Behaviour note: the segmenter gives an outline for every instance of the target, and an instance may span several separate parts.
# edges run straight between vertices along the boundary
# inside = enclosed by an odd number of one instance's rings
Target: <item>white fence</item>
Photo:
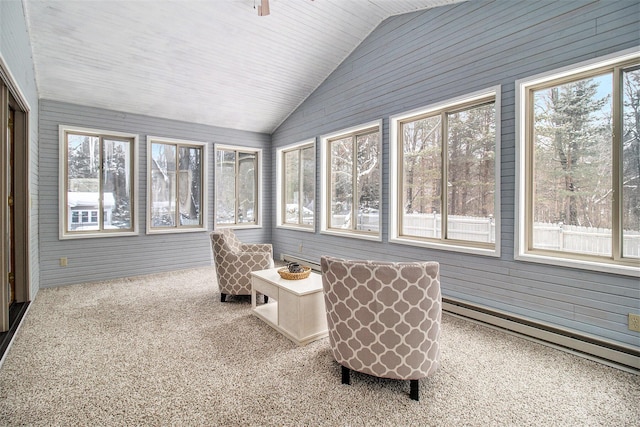
[[[357,219],[356,230],[365,231],[378,232],[379,228],[379,212],[372,212],[365,213],[361,212],[357,214]],[[342,228],[347,229],[351,227],[351,216],[348,214],[333,214],[331,221],[331,226],[335,228]]]
[[[533,243],[535,248],[605,256],[610,256],[612,248],[612,229],[572,226],[555,223],[534,223],[533,236]],[[495,243],[495,219],[490,217],[448,216],[448,238],[469,241]],[[402,223],[402,235],[431,238],[441,238],[441,216],[437,214],[405,214]],[[640,231],[623,231],[623,251],[625,257],[640,258]],[[377,213],[362,213],[358,215],[358,230],[378,231],[379,217]],[[333,215],[332,222],[333,227],[349,227],[348,215]]]
[[[612,248],[612,230],[610,229],[564,225],[560,223],[534,223],[533,234],[533,244],[535,248],[555,250],[578,253],[593,255],[601,255],[610,256]],[[636,258],[640,257],[640,232],[624,230],[623,235],[623,253],[625,257],[629,257]]]
[[[493,217],[448,216],[448,238],[453,239],[480,242],[495,243],[495,221]],[[433,238],[441,238],[441,216],[438,214],[405,214],[403,218],[403,229],[402,234],[411,236]],[[379,218],[378,213],[358,213],[357,230],[363,230],[377,232],[379,228]],[[333,215],[332,220],[332,226],[338,228],[342,227],[347,228],[350,226],[349,215]]]
[[[495,221],[493,217],[481,217],[459,216],[451,215],[447,217],[447,235],[449,239],[463,240],[467,241],[495,243]],[[402,234],[411,236],[433,238],[441,238],[441,215],[437,214],[404,214],[402,222]]]

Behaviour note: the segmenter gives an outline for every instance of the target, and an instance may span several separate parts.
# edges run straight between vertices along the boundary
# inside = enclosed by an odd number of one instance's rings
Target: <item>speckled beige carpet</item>
[[[249,301],[237,299],[221,304],[211,267],[182,272],[40,290],[0,370],[0,425],[95,426],[143,425],[202,426],[234,425],[429,426],[595,426],[636,426],[640,425],[640,377],[444,314],[441,369],[432,378],[420,381],[420,403],[408,399],[409,382],[384,380],[353,373],[351,386],[340,385],[340,368],[331,358],[326,338],[299,348],[251,314]]]

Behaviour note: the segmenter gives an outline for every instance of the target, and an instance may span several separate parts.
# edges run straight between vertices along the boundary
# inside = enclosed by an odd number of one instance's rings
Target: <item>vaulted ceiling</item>
[[[294,111],[379,23],[390,16],[457,2],[461,0],[270,0],[270,16],[258,16],[259,0],[59,0],[23,0],[30,32],[38,91],[41,98],[158,117],[244,130],[271,133]]]

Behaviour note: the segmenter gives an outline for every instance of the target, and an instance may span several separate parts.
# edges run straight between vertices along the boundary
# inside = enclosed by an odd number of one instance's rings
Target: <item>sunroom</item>
[[[5,332],[17,326],[10,306],[27,308],[41,289],[211,266],[211,230],[231,227],[244,242],[272,243],[275,261],[298,261],[317,268],[323,255],[352,259],[439,262],[444,310],[637,372],[640,366],[640,106],[640,5],[637,1],[417,0],[309,0],[159,1],[71,1],[12,0],[0,2],[0,71],[2,79],[2,116],[9,124],[2,141],[2,197],[10,202],[3,206],[2,325]]]

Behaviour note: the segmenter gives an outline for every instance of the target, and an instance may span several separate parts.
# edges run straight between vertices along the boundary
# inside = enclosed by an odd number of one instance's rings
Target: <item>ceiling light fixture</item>
[[[269,0],[254,0],[254,9],[256,9],[256,1],[258,1],[261,3],[257,7],[258,12],[258,16],[266,16],[270,14],[269,4]]]

